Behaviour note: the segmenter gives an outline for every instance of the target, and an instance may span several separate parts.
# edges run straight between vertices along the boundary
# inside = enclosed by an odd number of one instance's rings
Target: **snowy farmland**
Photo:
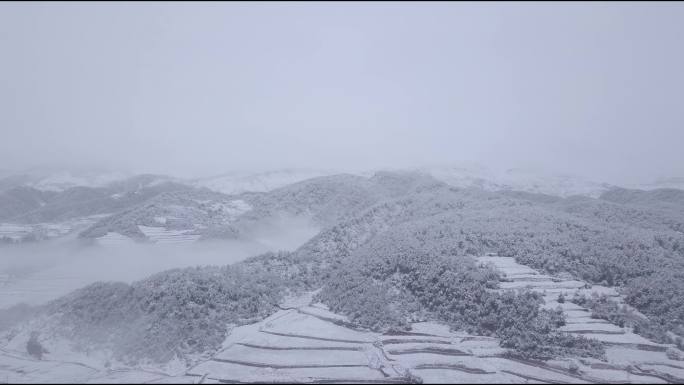
[[[141,231],[151,242],[164,244],[173,243],[189,243],[197,241],[202,236],[194,231],[182,230],[170,230],[163,227],[155,227],[138,225],[138,227]]]
[[[215,383],[284,382],[323,383],[411,383],[417,380],[427,383],[675,383],[684,381],[684,364],[667,356],[665,351],[669,346],[654,343],[607,322],[589,322],[587,310],[572,304],[561,304],[568,320],[566,332],[584,334],[590,338],[596,338],[607,344],[607,362],[588,358],[578,359],[572,358],[543,361],[527,360],[508,355],[497,338],[450,331],[447,326],[432,322],[413,323],[411,332],[377,333],[359,329],[349,323],[346,317],[330,312],[325,305],[312,302],[313,294],[289,298],[280,305],[281,310],[260,322],[241,326],[228,325],[229,334],[217,352],[184,368],[178,363],[161,367],[126,367],[106,368],[77,354],[70,355],[62,352],[60,357],[71,357],[67,363],[49,354],[40,362],[8,344],[0,350],[0,376],[19,382],[51,380],[85,382]],[[546,291],[545,276],[533,270],[517,264],[509,258],[481,257],[480,262],[494,264],[504,273],[535,290]],[[562,284],[547,294],[546,306],[560,305],[553,300],[556,290],[566,290],[569,285]]]

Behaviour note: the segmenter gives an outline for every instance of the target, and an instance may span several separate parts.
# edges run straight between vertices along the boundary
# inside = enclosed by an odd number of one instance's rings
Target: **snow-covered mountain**
[[[4,171],[0,172],[0,191],[21,186],[34,188],[38,190],[45,191],[61,192],[74,187],[88,187],[93,188],[100,187],[104,187],[114,182],[123,180],[131,177],[135,174],[116,171],[108,171],[94,170],[84,171],[64,170],[42,169],[31,169],[21,172],[16,172]]]
[[[585,196],[556,197],[529,192],[544,191],[565,194],[597,187],[581,179],[545,178],[513,169],[500,175],[484,170],[442,168],[432,172],[460,184],[504,191],[458,188],[420,172],[378,172],[369,177],[347,174],[316,177],[267,191],[229,195],[184,184],[165,183],[139,189],[158,180],[154,175],[142,175],[101,188],[76,187],[60,193],[18,188],[27,205],[44,197],[46,204],[31,211],[30,218],[63,218],[101,212],[109,213],[80,234],[100,248],[136,258],[136,266],[148,260],[152,247],[160,247],[168,267],[175,250],[200,265],[194,250],[216,247],[226,264],[235,258],[226,243],[194,241],[223,239],[256,246],[262,238],[249,232],[281,216],[304,218],[315,227],[292,252],[259,254],[236,264],[167,270],[132,283],[100,282],[67,294],[26,315],[21,308],[6,309],[0,320],[15,318],[0,335],[0,347],[13,355],[0,357],[0,375],[23,364],[12,360],[18,357],[33,364],[59,360],[91,365],[104,373],[118,373],[112,366],[134,371],[148,364],[156,370],[183,360],[178,373],[209,374],[227,382],[268,379],[260,373],[243,375],[253,368],[320,368],[321,362],[331,365],[326,377],[345,379],[337,353],[324,360],[306,354],[305,350],[333,351],[329,343],[359,344],[365,341],[369,347],[341,350],[359,358],[351,363],[354,376],[377,361],[365,361],[364,349],[382,349],[406,337],[407,352],[392,346],[384,353],[414,359],[425,353],[470,360],[469,365],[486,367],[475,375],[492,375],[503,358],[523,353],[546,360],[596,359],[606,353],[604,362],[591,361],[569,379],[590,379],[591,363],[622,362],[614,352],[616,340],[632,356],[656,353],[660,371],[641,372],[680,382],[682,377],[665,377],[676,361],[668,358],[682,355],[674,343],[653,341],[634,333],[632,326],[589,317],[595,310],[566,300],[595,289],[598,294],[621,284],[628,293],[645,293],[647,300],[629,299],[644,316],[640,322],[669,322],[652,303],[681,296],[680,280],[666,275],[681,268],[680,248],[683,238],[682,210],[684,190],[649,191],[614,189],[597,199]],[[560,309],[574,325],[526,323],[533,329],[518,331],[491,320],[507,317],[516,328],[530,317],[551,317],[550,313],[539,313],[539,297],[511,297],[510,289],[531,288],[545,295],[546,309]],[[440,348],[415,349],[415,336],[426,337],[418,324],[427,319],[437,323],[441,331]],[[53,269],[50,274],[30,276],[33,281],[60,290],[78,281]],[[308,301],[300,311],[287,302],[286,293],[310,295],[326,307],[316,308]],[[551,357],[532,343],[510,345],[508,334],[558,347]],[[641,285],[662,276],[672,292],[647,292]],[[571,338],[583,349],[556,344],[557,338]],[[473,343],[487,342],[485,354],[472,354]],[[548,371],[548,382],[560,382],[565,372]],[[375,375],[355,378],[382,382],[389,378],[370,370]],[[26,227],[0,227],[8,234],[30,231]],[[369,339],[358,339],[360,328],[376,333]],[[301,346],[302,340],[321,341],[327,345]],[[243,343],[228,346],[225,341],[238,335]],[[510,300],[520,307],[488,306]],[[133,245],[131,239],[167,245]],[[303,319],[325,325],[325,329],[298,322]],[[417,361],[412,370],[421,375],[424,362]],[[445,350],[450,341],[467,344]],[[429,302],[437,287],[444,294]],[[288,321],[272,323],[274,313]],[[35,350],[32,346],[45,347],[45,357]],[[18,286],[24,293],[39,286]],[[198,248],[174,249],[192,243]],[[525,374],[532,366],[515,369]],[[517,361],[505,364],[507,373]],[[465,338],[450,338],[451,331]],[[466,308],[464,315],[451,309]]]
[[[659,178],[649,183],[645,183],[637,185],[631,187],[645,190],[649,190],[667,188],[673,188],[677,189],[684,190],[684,177],[665,177],[663,178]]]
[[[195,179],[189,182],[195,186],[208,188],[212,190],[226,194],[239,194],[245,192],[265,192],[297,182],[316,177],[336,174],[339,171],[331,170],[301,169],[285,169],[253,173],[245,172],[234,172],[211,177]]]
[[[369,186],[390,174],[402,175],[408,170],[369,170],[340,173],[336,170],[316,169],[284,169],[257,172],[235,172],[212,177],[191,179],[151,174],[130,175],[122,172],[39,170],[0,178],[0,220],[6,239],[43,239],[42,232],[35,229],[57,227],[73,229],[72,222],[80,223],[87,220],[92,224],[92,216],[114,216],[108,219],[99,219],[101,223],[119,218],[115,215],[142,205],[127,215],[137,214],[136,220],[127,219],[124,233],[134,233],[145,239],[137,226],[160,226],[154,221],[155,217],[186,217],[178,213],[193,209],[194,203],[183,204],[162,210],[160,205],[144,215],[138,211],[147,202],[154,205],[153,197],[165,192],[199,190],[191,193],[203,194],[200,190],[211,191],[215,194],[232,196],[216,200],[221,203],[243,200],[254,208],[242,221],[252,217],[254,223],[282,211],[294,215],[306,214],[315,216],[321,225],[330,224],[349,212],[357,203],[375,199],[369,192],[378,186]],[[477,188],[489,191],[518,191],[562,198],[576,195],[595,198],[618,187],[605,183],[595,182],[579,176],[552,174],[536,170],[520,169],[495,170],[475,164],[425,166],[411,170],[427,174],[444,183],[458,188]],[[684,178],[668,178],[636,186],[624,186],[632,189],[653,190],[664,187],[684,188]],[[194,224],[202,224],[214,230],[213,219],[198,220],[193,213]],[[338,180],[342,174],[347,174],[341,186],[329,182]],[[214,215],[212,211],[201,210],[199,216]],[[220,230],[220,235],[233,234],[231,229]],[[115,232],[119,225],[101,227]],[[168,232],[181,230],[162,225]],[[199,230],[185,226],[182,231]],[[399,179],[397,188],[406,182]],[[348,208],[344,202],[353,203]]]
[[[83,173],[59,172],[57,173],[48,175],[28,184],[30,186],[42,191],[56,191],[60,192],[73,187],[103,187],[113,182],[122,180],[131,176],[120,172],[100,173]]]
[[[139,175],[115,171],[58,171],[33,170],[24,173],[0,175],[0,191],[22,186],[34,188],[43,191],[61,192],[74,187],[110,187],[119,183],[142,182],[141,188],[157,183],[170,182],[184,184],[194,187],[203,187],[214,191],[232,195],[248,192],[266,192],[312,178],[345,173],[369,177],[380,171],[402,171],[398,169],[376,168],[350,171],[346,170],[302,168],[296,169],[284,169],[252,172],[246,171],[237,171],[209,177],[193,178],[180,178],[163,175],[155,175],[145,174],[144,180],[138,180]],[[432,165],[413,168],[413,170],[427,173],[442,181],[456,187],[475,187],[490,191],[514,190],[553,195],[563,197],[578,195],[597,197],[607,190],[617,186],[592,180],[578,175],[558,174],[538,170],[515,168],[497,170],[477,164],[459,164],[457,165]],[[663,188],[671,188],[684,189],[684,177],[658,178],[652,182],[620,186],[628,188],[648,190]]]
[[[432,175],[436,178],[456,187],[478,187],[489,191],[506,190],[515,190],[552,195],[563,197],[574,195],[583,195],[597,198],[602,193],[613,187],[609,184],[592,181],[582,177],[573,175],[558,175],[547,173],[541,171],[515,168],[499,171],[480,166],[433,166],[418,169]]]
[[[29,187],[42,191],[62,192],[74,187],[87,187],[92,188],[117,186],[123,184],[142,183],[139,188],[148,187],[156,183],[171,182],[180,183],[195,187],[205,187],[215,191],[227,194],[237,194],[245,192],[265,192],[310,178],[335,174],[340,172],[335,170],[301,169],[289,169],[253,172],[233,172],[211,177],[195,178],[180,178],[164,175],[142,174],[114,171],[89,171],[83,172],[59,170],[44,170],[40,169],[17,173],[7,172],[0,172],[0,191],[6,190],[16,187]]]

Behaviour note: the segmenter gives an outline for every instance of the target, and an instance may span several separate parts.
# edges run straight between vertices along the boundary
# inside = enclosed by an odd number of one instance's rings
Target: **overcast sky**
[[[608,3],[539,4],[384,3],[256,4],[218,3],[80,4],[0,4],[0,168],[21,168],[44,165],[103,167],[181,175],[218,173],[236,169],[297,167],[338,168],[404,167],[426,163],[476,162],[492,167],[542,168],[614,182],[668,176],[684,176],[684,4]]]

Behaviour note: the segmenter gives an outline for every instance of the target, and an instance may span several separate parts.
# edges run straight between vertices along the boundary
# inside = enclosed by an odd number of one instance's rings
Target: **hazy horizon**
[[[4,3],[0,5],[0,75],[3,86],[0,90],[0,163],[3,169],[17,170],[45,166],[60,168],[90,167],[181,176],[219,174],[231,171],[292,168],[365,169],[414,167],[423,165],[475,163],[496,169],[541,169],[560,174],[574,174],[612,183],[647,182],[666,176],[684,177],[684,108],[684,44],[684,5],[675,3],[507,4],[436,3],[252,4],[243,3],[43,4]]]
[[[684,383],[684,2],[224,2],[0,2],[0,383],[462,383]]]
[[[59,179],[60,175],[76,177],[83,176],[109,178],[113,181],[137,175],[156,175],[177,178],[182,181],[202,180],[227,176],[241,177],[265,175],[270,173],[305,172],[309,171],[319,175],[352,174],[369,176],[378,171],[410,171],[429,172],[434,169],[446,168],[461,169],[467,175],[497,178],[510,174],[510,178],[520,177],[527,175],[541,177],[564,177],[584,179],[589,182],[600,183],[629,188],[645,188],[649,185],[670,180],[676,180],[684,178],[680,175],[669,175],[659,174],[626,180],[608,180],[593,178],[579,172],[566,172],[540,167],[497,167],[487,166],[473,162],[453,162],[449,163],[431,163],[410,165],[402,167],[336,168],[292,167],[280,167],[227,168],[223,171],[215,172],[206,171],[202,172],[176,172],[172,170],[165,172],[155,169],[115,168],[108,167],[56,166],[48,165],[9,170],[0,168],[0,178],[15,175],[30,175],[46,177],[55,177]]]

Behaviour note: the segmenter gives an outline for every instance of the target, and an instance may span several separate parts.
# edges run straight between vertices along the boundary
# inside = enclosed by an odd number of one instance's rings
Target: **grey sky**
[[[43,165],[102,166],[181,175],[216,173],[239,168],[408,166],[423,163],[472,161],[495,167],[537,167],[613,181],[684,175],[684,5],[680,3],[460,4],[455,3],[187,4],[3,4],[0,8],[0,168],[19,168]]]

